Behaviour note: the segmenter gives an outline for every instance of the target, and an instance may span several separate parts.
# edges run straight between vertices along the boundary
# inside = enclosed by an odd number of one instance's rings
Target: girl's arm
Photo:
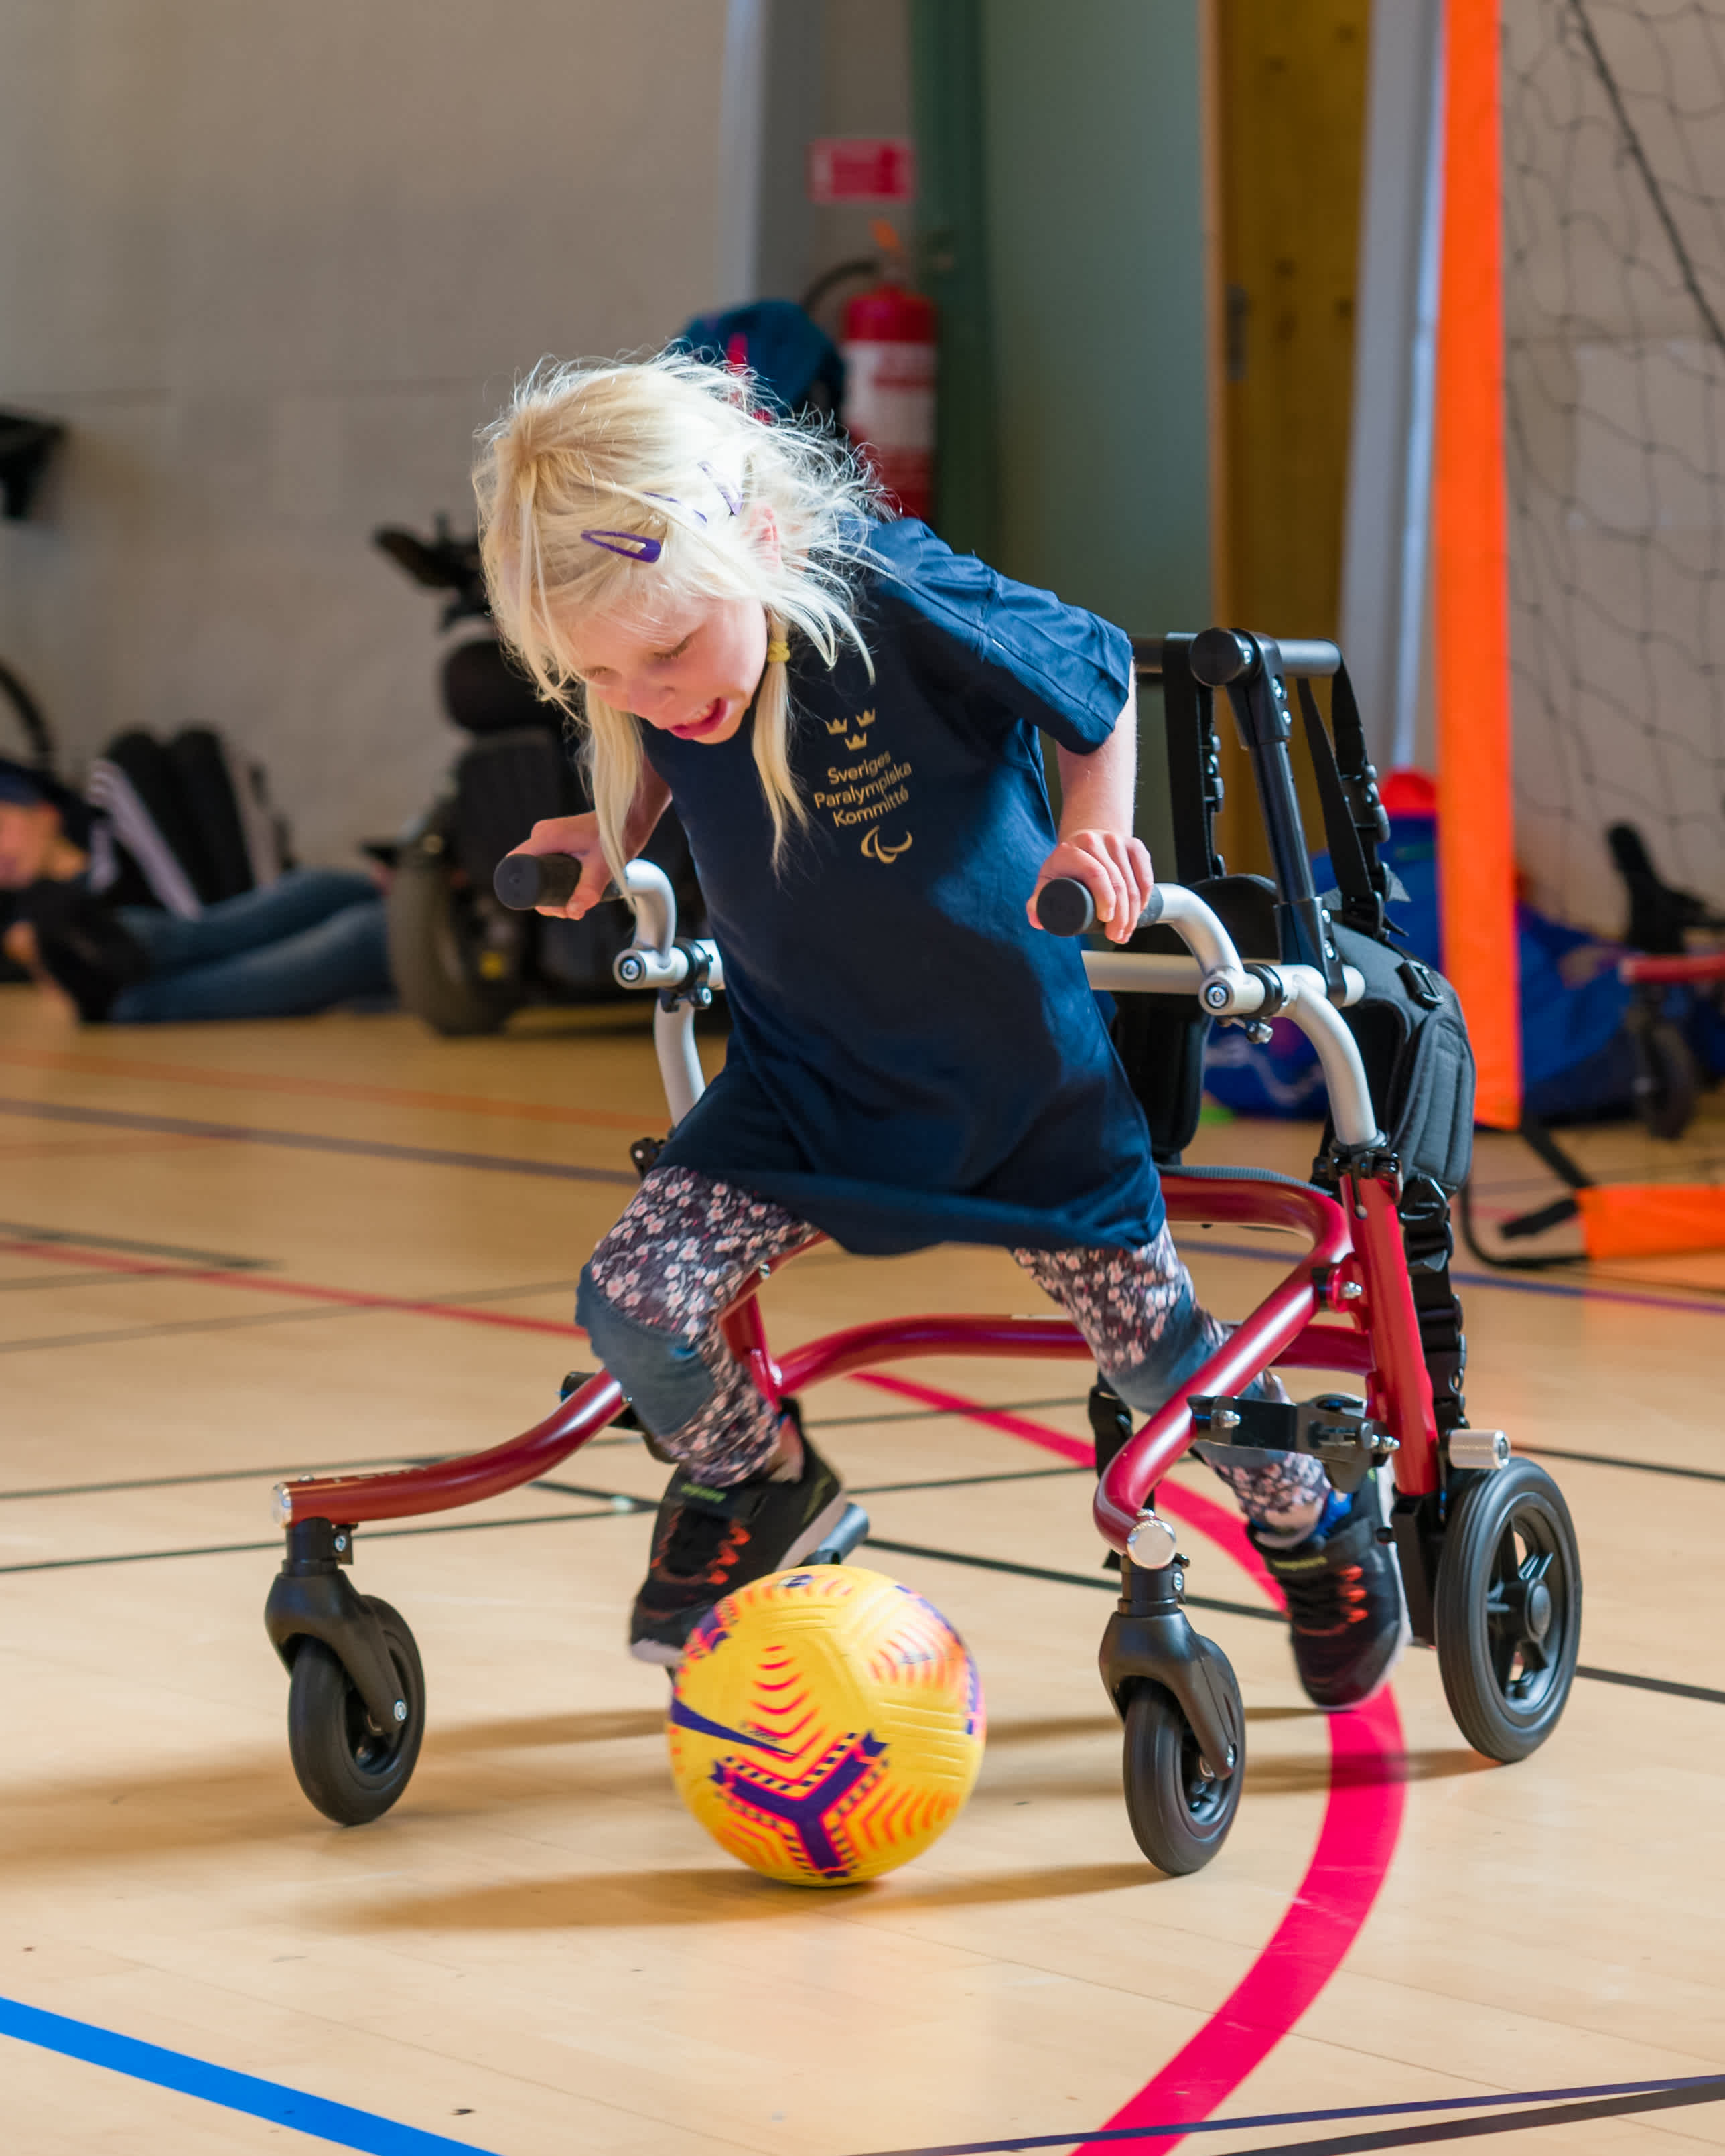
[[[1108,738],[1095,751],[1081,756],[1062,747],[1056,748],[1063,798],[1057,845],[1041,866],[1026,911],[1035,923],[1035,895],[1055,877],[1074,877],[1088,887],[1109,939],[1122,944],[1130,937],[1153,889],[1153,872],[1148,850],[1133,834],[1137,743],[1136,681]]]
[[[565,906],[540,906],[536,911],[578,920],[604,897],[611,874],[601,846],[597,815],[590,812],[578,815],[538,821],[517,850],[536,855],[565,854],[582,860],[583,870],[579,884]],[[633,859],[649,839],[671,798],[670,790],[650,767],[644,766],[624,834],[628,855]]]

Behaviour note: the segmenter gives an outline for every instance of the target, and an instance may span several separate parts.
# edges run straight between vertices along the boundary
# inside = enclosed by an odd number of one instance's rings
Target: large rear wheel
[[[1546,1740],[1562,1716],[1574,1677],[1581,1632],[1582,1580],[1575,1532],[1561,1491],[1548,1473],[1531,1460],[1514,1460],[1501,1470],[1481,1474],[1456,1498],[1445,1537],[1435,1595],[1434,1629],[1440,1676],[1455,1722],[1471,1746],[1488,1758],[1507,1763],[1524,1758]]]
[[[434,1030],[449,1037],[483,1034],[499,1030],[521,999],[516,958],[490,941],[473,894],[457,889],[448,858],[421,844],[403,850],[394,871],[387,905],[388,952],[393,976],[402,1004]]]

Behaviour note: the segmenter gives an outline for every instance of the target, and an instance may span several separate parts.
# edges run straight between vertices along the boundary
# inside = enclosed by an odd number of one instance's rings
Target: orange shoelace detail
[[[1367,1591],[1363,1584],[1363,1568],[1355,1565],[1341,1568],[1322,1589],[1315,1582],[1302,1589],[1296,1585],[1289,1594],[1291,1620],[1295,1629],[1307,1636],[1316,1638],[1336,1635],[1348,1625],[1368,1620]],[[1298,1606],[1299,1602],[1315,1598],[1317,1592],[1331,1595],[1343,1605],[1339,1622],[1323,1625],[1307,1621],[1312,1613]]]
[[[724,1539],[706,1577],[707,1584],[721,1587],[737,1556],[751,1538],[748,1528],[741,1522],[733,1522],[726,1530]]]

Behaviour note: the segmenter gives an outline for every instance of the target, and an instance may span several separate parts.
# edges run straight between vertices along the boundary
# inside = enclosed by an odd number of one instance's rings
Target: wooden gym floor
[[[1093,1668],[1108,1598],[1088,1517],[1079,1367],[927,1362],[812,1395],[813,1420],[874,1516],[874,1562],[931,1595],[978,1652],[991,1709],[988,1760],[969,1810],[929,1856],[879,1885],[838,1895],[772,1888],[730,1864],[682,1812],[665,1771],[661,1676],[627,1659],[621,1630],[661,1473],[630,1439],[608,1437],[552,1481],[471,1512],[362,1534],[356,1579],[408,1617],[427,1666],[430,1727],[415,1782],[383,1822],[341,1831],[311,1811],[286,1759],[284,1678],[259,1624],[276,1551],[266,1496],[282,1471],[475,1449],[538,1419],[583,1348],[567,1322],[581,1258],[628,1194],[627,1141],[663,1120],[642,1011],[544,1016],[499,1041],[437,1043],[403,1018],[81,1034],[25,990],[0,989],[0,2142],[29,2156],[301,2148],[673,2156],[1076,2144],[1110,2121],[1294,2117],[1194,2138],[1192,2148],[1394,2147],[1472,2122],[1507,2150],[1631,2152],[1725,2140],[1725,2102],[1512,2128],[1504,2096],[1725,2073],[1725,1458],[1717,1440],[1725,1260],[1509,1278],[1463,1260],[1474,1408],[1559,1475],[1588,1566],[1584,1677],[1557,1738],[1529,1763],[1493,1768],[1461,1745],[1425,1654],[1371,1713],[1329,1721],[1307,1709],[1214,1480],[1194,1465],[1178,1475],[1202,1619],[1236,1664],[1250,1715],[1247,1792],[1230,1843],[1208,1872],[1166,1882],[1138,1858],[1118,1794],[1118,1738]],[[896,1310],[1034,1307],[1035,1292],[1000,1255],[947,1250],[886,1264],[819,1253],[772,1286],[768,1312],[781,1341]],[[1202,1287],[1224,1312],[1265,1290],[1273,1244],[1190,1244]],[[1299,1167],[1310,1131],[1238,1125],[1204,1132],[1203,1156]],[[1507,1140],[1484,1147],[1482,1202],[1510,1210],[1549,1190]],[[1326,2123],[1312,2113],[1450,2099],[1476,2107]],[[1635,1141],[1599,1133],[1597,1157],[1630,1163]]]

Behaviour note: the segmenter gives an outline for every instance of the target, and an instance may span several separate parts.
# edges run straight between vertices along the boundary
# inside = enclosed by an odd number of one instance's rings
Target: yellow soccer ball
[[[984,1707],[977,1667],[959,1635],[927,1601],[887,1577],[853,1565],[791,1570],[757,1580],[721,1601],[694,1631],[675,1676],[666,1728],[673,1774],[688,1810],[726,1851],[767,1877],[791,1883],[835,1887],[867,1879],[901,1866],[931,1845],[959,1814],[974,1784],[984,1748]]]

